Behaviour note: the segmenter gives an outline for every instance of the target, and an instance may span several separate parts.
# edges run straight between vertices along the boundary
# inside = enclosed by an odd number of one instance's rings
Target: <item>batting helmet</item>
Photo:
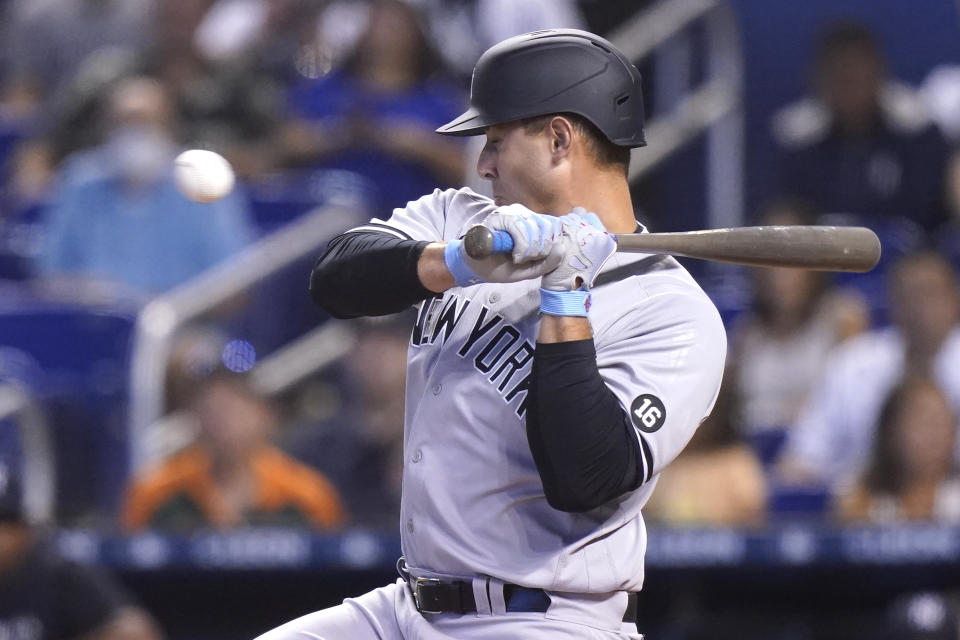
[[[609,41],[590,33],[572,29],[537,31],[506,39],[487,50],[478,60],[472,75],[470,107],[465,113],[437,130],[441,134],[465,136],[480,134],[486,127],[525,118],[558,113],[574,113],[590,121],[614,144],[626,147],[637,147],[646,145],[643,131],[644,117],[640,72]]]

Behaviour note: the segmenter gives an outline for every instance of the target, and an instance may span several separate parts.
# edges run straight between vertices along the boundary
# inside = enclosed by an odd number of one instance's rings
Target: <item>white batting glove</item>
[[[543,276],[541,283],[541,313],[552,315],[577,316],[586,317],[590,304],[590,290],[597,275],[605,263],[616,251],[616,241],[614,236],[606,231],[599,217],[578,206],[570,214],[561,217],[563,233],[564,255],[557,268]]]
[[[516,282],[540,277],[556,268],[563,257],[562,225],[558,217],[533,212],[518,203],[497,209],[484,220],[483,225],[494,231],[506,231],[512,237],[514,246],[511,254],[496,254],[484,259],[475,259],[466,254],[462,240],[448,241],[444,255],[446,264],[458,286],[468,286],[485,282],[504,283]]]
[[[544,259],[556,250],[555,244],[562,240],[562,223],[557,216],[535,213],[519,203],[501,207],[484,219],[483,225],[493,231],[505,231],[513,238],[514,247],[511,255],[514,263],[519,264]]]

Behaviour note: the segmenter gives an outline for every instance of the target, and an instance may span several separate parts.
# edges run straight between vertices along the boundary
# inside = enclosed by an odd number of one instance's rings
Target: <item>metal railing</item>
[[[136,322],[130,372],[130,413],[128,421],[128,437],[131,468],[136,469],[152,458],[148,443],[158,441],[149,431],[163,415],[165,374],[175,335],[179,329],[242,293],[260,281],[290,264],[315,253],[329,238],[348,227],[355,216],[340,208],[324,207],[310,213],[258,242],[228,261],[209,270],[197,278],[157,297],[143,308]],[[342,335],[344,328],[332,325],[322,327],[280,352],[274,357],[283,359],[284,367],[290,367],[291,352],[317,357],[317,345],[350,344]],[[257,366],[267,373],[257,373],[266,387],[278,390],[285,382],[284,377],[269,360]]]
[[[0,389],[0,423],[8,421],[16,425],[22,450],[22,508],[27,520],[36,523],[50,522],[53,518],[55,503],[56,471],[55,458],[51,438],[45,416],[29,395],[20,386],[11,384],[1,384]]]
[[[705,133],[707,140],[707,226],[713,228],[737,226],[743,222],[743,65],[738,27],[732,9],[725,0],[664,0],[641,12],[607,37],[628,57],[635,62],[651,54],[656,56],[654,72],[656,117],[648,120],[646,127],[648,146],[633,150],[629,180],[635,183],[676,151]],[[703,26],[706,65],[704,82],[698,87],[691,86],[690,73],[694,26]]]

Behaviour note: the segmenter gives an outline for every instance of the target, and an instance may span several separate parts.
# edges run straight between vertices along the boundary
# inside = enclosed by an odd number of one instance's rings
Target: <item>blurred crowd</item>
[[[167,370],[163,445],[149,464],[93,481],[107,456],[81,453],[91,443],[123,441],[127,405],[122,378],[94,355],[77,365],[90,380],[86,396],[68,403],[64,381],[43,381],[44,358],[31,356],[31,339],[63,361],[85,357],[83,329],[107,302],[132,301],[134,309],[229,260],[283,225],[335,206],[351,211],[344,228],[436,189],[467,184],[481,191],[470,144],[432,134],[435,128],[463,111],[473,61],[490,45],[515,33],[560,26],[607,30],[646,3],[616,2],[601,11],[589,0],[5,0],[0,8],[0,384],[34,391],[52,429],[59,476],[52,510],[31,512],[23,440],[14,420],[0,413],[0,601],[13,575],[26,578],[36,562],[38,590],[66,581],[97,595],[98,607],[42,621],[78,633],[157,637],[156,627],[117,585],[57,558],[33,521],[129,533],[157,531],[178,535],[251,526],[296,526],[324,533],[350,527],[397,530],[403,452],[404,365],[412,317],[353,322],[349,354],[287,389],[267,389],[249,372],[255,360],[246,350],[277,346],[327,320],[307,305],[304,262],[267,284],[268,297],[247,291],[176,335]],[[762,205],[747,214],[753,224],[864,224],[879,233],[885,252],[876,271],[862,276],[783,269],[744,269],[748,303],[724,312],[730,343],[727,371],[716,407],[682,455],[663,474],[645,515],[651,525],[757,527],[796,521],[833,524],[960,523],[960,164],[960,67],[933,68],[922,86],[910,86],[891,75],[880,42],[862,23],[829,23],[811,44],[808,94],[776,112],[767,133],[777,149]],[[182,197],[171,176],[172,159],[184,148],[214,149],[231,160],[240,188],[216,204],[199,204]],[[65,303],[90,310],[74,335],[42,326]],[[122,351],[129,338],[112,332],[100,341]],[[891,612],[907,621],[913,599]]]
[[[479,52],[507,36],[547,27],[610,28],[591,2],[479,0],[9,0],[0,3],[0,294],[36,306],[103,299],[103,293],[142,304],[227,261],[282,225],[334,205],[352,211],[347,227],[435,189],[477,183],[471,144],[434,135],[433,129],[460,113],[468,95],[470,69]],[[878,38],[859,22],[829,23],[811,44],[808,94],[774,114],[768,132],[777,149],[772,179],[751,224],[864,224],[880,234],[885,254],[875,272],[861,276],[783,269],[744,269],[749,290],[744,307],[725,311],[730,347],[724,384],[713,413],[678,460],[663,473],[645,516],[651,524],[755,527],[778,522],[873,523],[920,521],[960,524],[960,176],[960,68],[938,67],[919,88],[891,76]],[[178,534],[255,525],[297,526],[332,532],[347,526],[396,529],[399,517],[405,353],[412,321],[409,316],[351,323],[355,341],[347,356],[289,388],[265,390],[237,360],[236,332],[256,344],[256,321],[313,329],[326,321],[319,311],[288,307],[250,292],[177,337],[169,365],[164,413],[176,416],[165,453],[141,468],[107,501],[59,501],[52,516],[62,524],[135,532],[157,530]],[[169,170],[178,151],[196,147],[217,150],[234,164],[240,187],[212,206],[191,202],[178,193]],[[26,385],[36,377],[12,339],[0,335],[0,383]],[[14,476],[21,465],[13,421],[1,418],[0,457]],[[306,301],[304,266],[271,291],[289,288]],[[77,407],[47,412],[52,422],[81,420]],[[97,415],[117,431],[123,406]],[[13,315],[23,309],[12,302],[0,311]],[[149,636],[150,620],[135,619]],[[85,480],[66,476],[57,486]]]
[[[468,93],[470,62],[487,46],[511,34],[553,25],[590,28],[588,2],[509,3],[490,0],[165,0],[11,1],[4,4],[0,91],[0,277],[7,288],[46,301],[106,291],[144,303],[231,258],[282,224],[268,216],[277,194],[307,194],[311,208],[289,213],[289,222],[334,204],[352,211],[343,226],[368,219],[434,188],[471,183],[471,149],[463,142],[434,135],[432,129],[459,113]],[[956,273],[960,257],[960,139],[957,73],[940,66],[919,89],[891,77],[877,37],[859,22],[828,23],[811,45],[808,95],[775,112],[769,124],[776,173],[750,223],[777,225],[828,223],[864,224],[878,231],[885,248],[880,266],[865,276],[784,269],[747,270],[747,304],[725,313],[731,345],[723,392],[709,421],[664,478],[647,515],[653,523],[752,525],[794,517],[880,522],[916,518],[960,523],[960,442],[955,433],[960,404],[960,301]],[[166,447],[109,505],[62,507],[56,514],[68,522],[138,530],[294,522],[320,529],[395,525],[402,453],[403,358],[411,318],[353,323],[357,341],[346,358],[286,389],[263,391],[237,363],[235,333],[258,328],[237,318],[267,316],[271,325],[321,326],[325,319],[319,311],[270,307],[252,293],[240,296],[176,337],[168,366],[164,414],[172,415]],[[172,157],[188,146],[216,149],[232,161],[241,187],[212,206],[189,201],[178,192],[170,173]],[[18,380],[8,361],[0,369],[5,381]]]
[[[557,26],[587,27],[578,3],[566,0],[517,4],[498,0],[136,0],[13,0],[0,4],[0,284],[10,308],[1,319],[0,381],[29,387],[46,407],[57,454],[76,459],[77,445],[92,444],[88,430],[103,430],[117,444],[123,437],[124,372],[78,372],[90,402],[116,407],[87,416],[74,402],[51,402],[71,381],[38,392],[22,371],[76,367],[57,340],[114,345],[122,339],[105,329],[95,335],[84,315],[111,303],[134,315],[144,304],[229,261],[286,224],[336,208],[343,212],[337,229],[346,228],[435,189],[462,185],[470,176],[467,143],[435,135],[433,130],[462,112],[474,59],[491,44],[516,33]],[[302,260],[212,309],[175,336],[167,369],[163,454],[177,454],[164,467],[135,480],[131,492],[92,486],[79,465],[62,467],[55,514],[62,523],[111,528],[230,526],[259,522],[299,522],[325,529],[345,524],[388,526],[396,508],[403,381],[402,359],[388,368],[377,358],[398,351],[401,339],[365,330],[344,376],[324,382],[324,373],[275,399],[246,380],[207,386],[210,376],[248,371],[258,357],[321,325],[327,318],[310,306],[302,280],[311,262]],[[189,201],[177,188],[171,171],[174,157],[185,148],[207,148],[224,154],[238,174],[238,189],[212,205]],[[302,462],[318,470],[313,494],[304,486],[295,499],[284,492],[311,472]],[[76,329],[37,336],[51,312]],[[260,408],[246,415],[218,410],[241,404]],[[263,448],[268,441],[282,443],[290,456]],[[50,352],[46,360],[29,347],[32,338]],[[17,458],[16,437],[8,437],[7,453]],[[367,342],[379,344],[383,351],[364,356]],[[275,473],[290,478],[269,490]],[[95,454],[84,462],[111,466]],[[99,484],[116,484],[116,473]],[[19,331],[35,335],[18,342]]]

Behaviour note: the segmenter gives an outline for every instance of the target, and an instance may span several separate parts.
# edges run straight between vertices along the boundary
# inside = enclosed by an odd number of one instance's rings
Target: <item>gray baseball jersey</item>
[[[559,592],[596,593],[641,589],[646,535],[641,512],[661,471],[680,452],[713,405],[720,383],[726,352],[726,333],[714,305],[690,276],[672,257],[617,253],[606,264],[592,293],[590,316],[601,377],[631,415],[642,450],[644,483],[636,490],[608,504],[584,513],[567,513],[549,507],[526,437],[525,421],[527,390],[538,329],[539,279],[509,284],[484,284],[448,290],[440,297],[422,301],[409,348],[405,426],[405,462],[402,505],[402,549],[411,573],[420,576],[491,576],[507,582]],[[359,229],[380,231],[415,240],[443,241],[457,239],[496,208],[491,200],[466,189],[435,192],[394,211],[389,220],[375,220]]]

